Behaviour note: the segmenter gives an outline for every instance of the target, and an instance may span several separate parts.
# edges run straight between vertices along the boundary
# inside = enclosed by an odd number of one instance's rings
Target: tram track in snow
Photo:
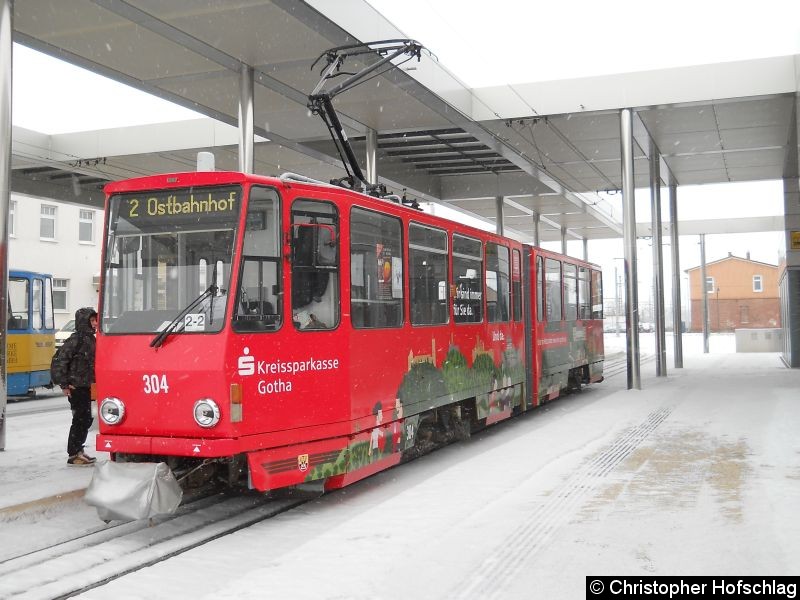
[[[627,359],[623,352],[622,358],[616,358],[612,360],[605,360],[604,362],[603,375],[605,379],[627,372]],[[640,364],[648,363],[654,360],[655,356],[651,354],[640,354]]]
[[[9,397],[6,409],[6,417],[10,419],[18,417],[60,412],[69,412],[70,407],[66,397],[59,392],[34,396],[25,396]]]
[[[217,539],[272,517],[306,502],[307,498],[272,499],[258,494],[246,494],[234,495],[218,494],[181,506],[175,514],[150,520],[141,520],[107,526],[79,534],[67,540],[3,560],[0,564],[0,598],[24,600],[69,598]]]
[[[40,407],[33,406],[18,410],[10,411],[6,412],[9,419],[24,416],[28,416],[51,413],[62,412],[69,412],[69,405],[65,403],[65,405],[47,406],[38,406]]]

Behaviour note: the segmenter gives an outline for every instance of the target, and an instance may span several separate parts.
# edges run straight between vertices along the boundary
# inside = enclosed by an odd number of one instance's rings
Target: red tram
[[[295,176],[272,178],[228,172],[195,172],[153,176],[108,184],[96,369],[100,424],[97,447],[119,462],[166,462],[187,485],[214,479],[263,491],[306,483],[333,490],[552,399],[569,387],[603,380],[603,358],[601,273],[594,265],[424,213],[399,203]]]

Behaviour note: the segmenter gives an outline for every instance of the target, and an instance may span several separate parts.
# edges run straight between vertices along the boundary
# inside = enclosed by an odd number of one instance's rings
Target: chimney
[[[728,257],[732,257],[732,252],[729,251],[728,253]]]
[[[746,259],[749,260],[750,260],[750,251],[747,251],[746,254]]]

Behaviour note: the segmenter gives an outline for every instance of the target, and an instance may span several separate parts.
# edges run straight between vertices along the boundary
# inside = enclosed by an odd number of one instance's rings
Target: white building
[[[48,199],[12,193],[10,200],[8,225],[9,231],[8,270],[21,269],[51,274],[53,278],[53,299],[56,328],[60,327],[72,318],[76,310],[84,306],[98,307],[98,287],[102,242],[103,211],[93,207],[60,202]]]

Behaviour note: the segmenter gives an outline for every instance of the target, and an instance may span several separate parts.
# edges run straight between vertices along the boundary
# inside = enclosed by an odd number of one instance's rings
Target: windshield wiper
[[[213,283],[187,306],[160,332],[152,339],[149,345],[150,347],[157,348],[161,346],[169,335],[174,332],[178,325],[183,322],[184,317],[199,304],[208,297],[216,294],[217,288]]]

